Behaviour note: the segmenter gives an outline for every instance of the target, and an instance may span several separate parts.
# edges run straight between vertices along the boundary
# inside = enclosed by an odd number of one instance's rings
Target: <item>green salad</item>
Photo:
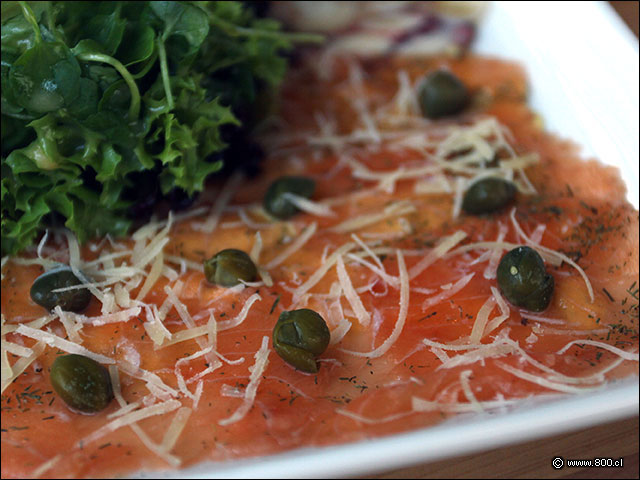
[[[252,2],[156,2],[2,2],[2,191],[2,255],[14,254],[32,244],[47,226],[63,224],[74,232],[80,241],[106,234],[117,236],[127,233],[135,219],[149,214],[158,199],[188,199],[203,190],[206,178],[226,165],[232,166],[242,155],[227,155],[226,146],[256,122],[258,107],[281,80],[288,64],[285,55],[296,41],[316,41],[311,35],[283,33],[275,19],[259,18]]]

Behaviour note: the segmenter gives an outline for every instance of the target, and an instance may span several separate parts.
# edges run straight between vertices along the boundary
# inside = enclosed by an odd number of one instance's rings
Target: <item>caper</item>
[[[423,116],[432,119],[436,119],[457,114],[464,110],[469,102],[469,94],[467,89],[463,83],[452,73],[446,70],[437,70],[427,75],[420,86],[418,94],[420,106]]]
[[[512,202],[515,196],[516,188],[512,182],[498,177],[487,177],[473,183],[465,193],[462,205],[463,210],[470,214],[483,214],[492,212],[501,208]]]
[[[274,348],[281,358],[299,370],[309,373],[316,373],[319,369],[315,358],[326,350],[330,340],[330,332],[323,318],[315,311],[308,309],[301,309],[290,311],[286,311],[281,314],[273,330],[273,342]]]
[[[106,408],[114,397],[111,382],[107,369],[92,359],[82,355],[72,354],[56,358],[51,368],[50,377],[53,388],[69,407],[84,413],[96,413]]]
[[[236,285],[241,281],[250,282],[256,279],[257,273],[257,268],[247,253],[237,249],[226,249],[219,252],[211,258],[204,262],[204,272],[207,280],[211,283],[229,287]]]
[[[546,272],[542,258],[533,248],[522,246],[509,251],[501,260],[497,270],[497,279],[500,290],[510,303],[531,311],[538,312],[545,310],[550,303],[554,287],[554,277]]]
[[[288,219],[294,215],[299,211],[297,207],[287,199],[284,194],[290,193],[307,198],[311,197],[315,190],[315,180],[306,177],[294,176],[283,176],[272,183],[269,187],[264,197],[263,204],[266,211],[275,217],[282,220]]]
[[[63,288],[76,286],[83,284],[72,271],[70,267],[62,265],[40,275],[34,282],[30,290],[30,296],[34,302],[49,310],[57,306],[66,311],[79,312],[85,309],[91,300],[92,295],[87,288],[77,288],[56,292],[55,290]]]

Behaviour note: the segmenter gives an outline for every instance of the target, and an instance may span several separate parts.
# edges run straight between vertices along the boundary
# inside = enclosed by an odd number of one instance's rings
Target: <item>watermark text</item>
[[[587,467],[602,468],[602,467],[619,468],[623,468],[623,458],[599,457],[588,459],[565,459],[562,457],[558,456],[553,458],[552,462],[551,462],[554,469],[561,469],[565,467],[570,468],[583,468]]]

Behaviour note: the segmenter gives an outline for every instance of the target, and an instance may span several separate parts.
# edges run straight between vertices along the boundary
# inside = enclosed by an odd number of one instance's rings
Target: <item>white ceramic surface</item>
[[[605,163],[619,167],[628,187],[628,200],[638,208],[638,41],[605,2],[494,2],[483,22],[475,51],[520,61],[527,69],[532,87],[531,106],[543,115],[549,129],[582,145],[585,156],[595,156]],[[508,413],[458,418],[439,426],[373,440],[320,449],[306,448],[268,457],[220,464],[205,463],[164,477],[169,478],[260,478],[343,477],[351,475],[363,475],[457,456],[612,421],[638,414],[638,378],[606,386],[595,393],[536,402]]]

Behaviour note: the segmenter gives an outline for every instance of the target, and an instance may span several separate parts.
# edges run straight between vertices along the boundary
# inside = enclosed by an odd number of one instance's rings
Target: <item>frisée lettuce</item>
[[[316,40],[312,35],[282,33],[276,20],[256,17],[253,8],[242,2],[156,2],[2,2],[2,255],[15,254],[31,244],[46,225],[60,223],[71,229],[81,242],[98,235],[125,235],[136,216],[135,205],[177,192],[189,197],[203,190],[206,178],[234,159],[223,157],[227,144],[224,132],[237,130],[251,122],[254,102],[282,79],[287,63],[283,53],[291,49],[294,41]]]

